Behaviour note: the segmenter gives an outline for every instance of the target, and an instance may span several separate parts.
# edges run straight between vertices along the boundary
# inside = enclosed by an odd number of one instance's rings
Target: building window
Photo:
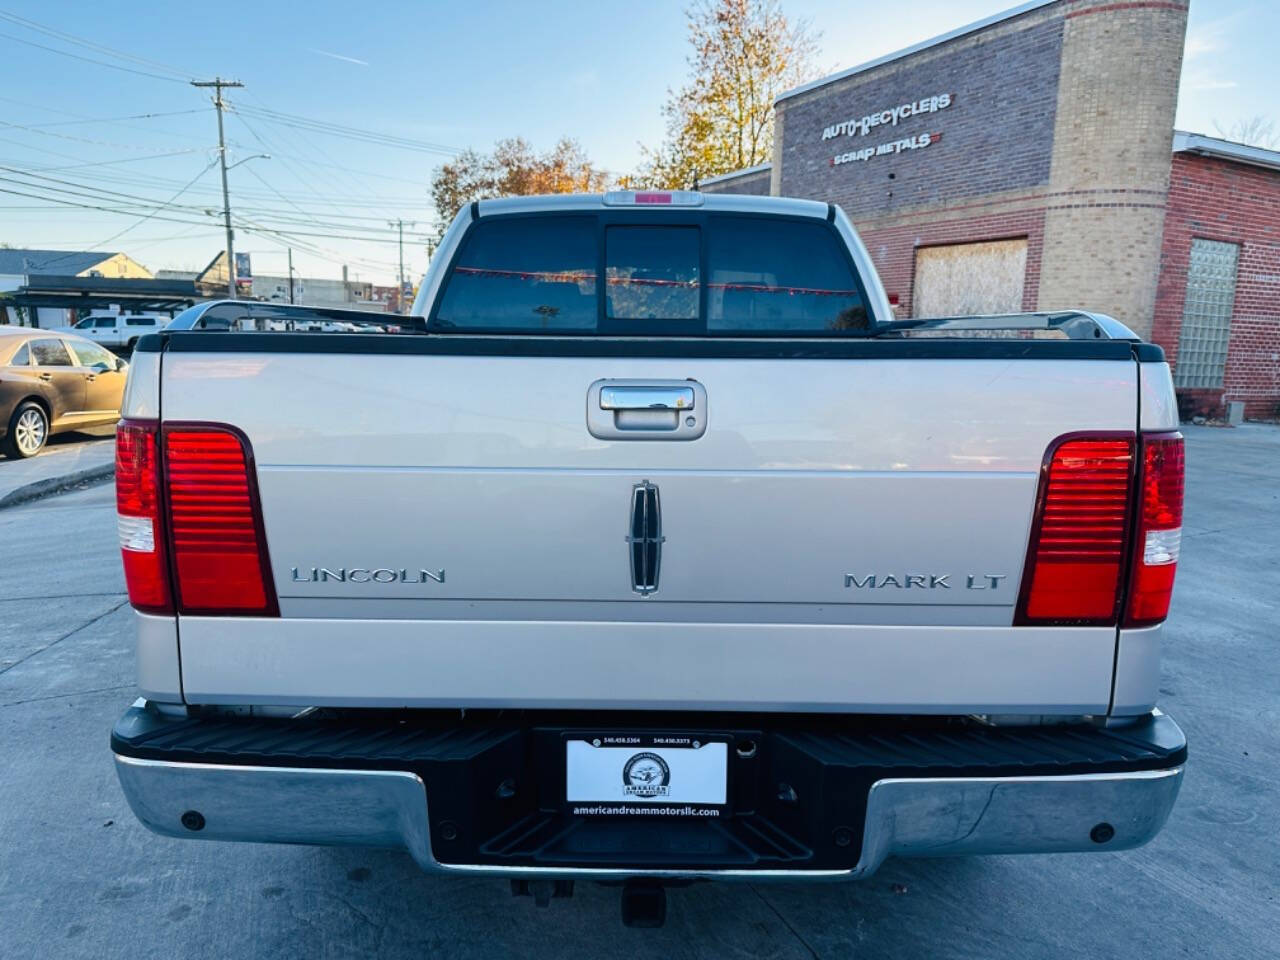
[[[1022,310],[1027,254],[1027,238],[1018,238],[994,241],[917,248],[912,308],[915,318],[1016,313]]]
[[[1240,248],[1240,244],[1193,238],[1188,269],[1186,293],[1174,379],[1175,386],[1187,388],[1220,388],[1223,383]]]

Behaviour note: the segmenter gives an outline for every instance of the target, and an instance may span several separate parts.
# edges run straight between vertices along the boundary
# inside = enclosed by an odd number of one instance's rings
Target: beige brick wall
[[[1052,160],[1046,208],[1043,261],[1038,298],[1038,309],[1100,305],[1145,337],[1151,332],[1171,158],[1172,134],[1187,15],[1184,2],[1101,3],[1096,0],[1079,0],[1064,5],[1066,17]]]

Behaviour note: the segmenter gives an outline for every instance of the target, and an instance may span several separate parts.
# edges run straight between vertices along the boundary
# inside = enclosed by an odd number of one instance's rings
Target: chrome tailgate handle
[[[692,410],[695,406],[695,394],[693,388],[688,386],[632,385],[616,385],[606,384],[601,387],[599,398],[600,408],[606,410],[640,410],[653,409]]]
[[[603,379],[593,382],[588,390],[586,417],[589,432],[596,438],[611,440],[660,440],[683,441],[696,439],[705,433],[708,413],[706,389],[695,380],[653,380]]]

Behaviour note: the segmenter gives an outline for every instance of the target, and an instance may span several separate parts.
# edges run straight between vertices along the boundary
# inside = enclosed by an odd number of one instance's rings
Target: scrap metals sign
[[[871,113],[857,119],[851,119],[825,127],[822,136],[823,141],[843,136],[849,137],[864,136],[881,127],[897,126],[900,121],[916,116],[938,112],[951,106],[954,98],[948,92],[927,97]],[[941,133],[924,133],[863,147],[836,155],[829,160],[832,166],[846,163],[869,160],[874,157],[897,154],[927,147],[941,139]]]

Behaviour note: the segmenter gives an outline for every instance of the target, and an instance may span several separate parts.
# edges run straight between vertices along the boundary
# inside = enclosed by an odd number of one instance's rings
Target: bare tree
[[[1277,131],[1273,120],[1262,115],[1256,115],[1252,117],[1238,120],[1226,126],[1215,120],[1214,127],[1222,138],[1247,145],[1269,149],[1280,149],[1280,132]]]

